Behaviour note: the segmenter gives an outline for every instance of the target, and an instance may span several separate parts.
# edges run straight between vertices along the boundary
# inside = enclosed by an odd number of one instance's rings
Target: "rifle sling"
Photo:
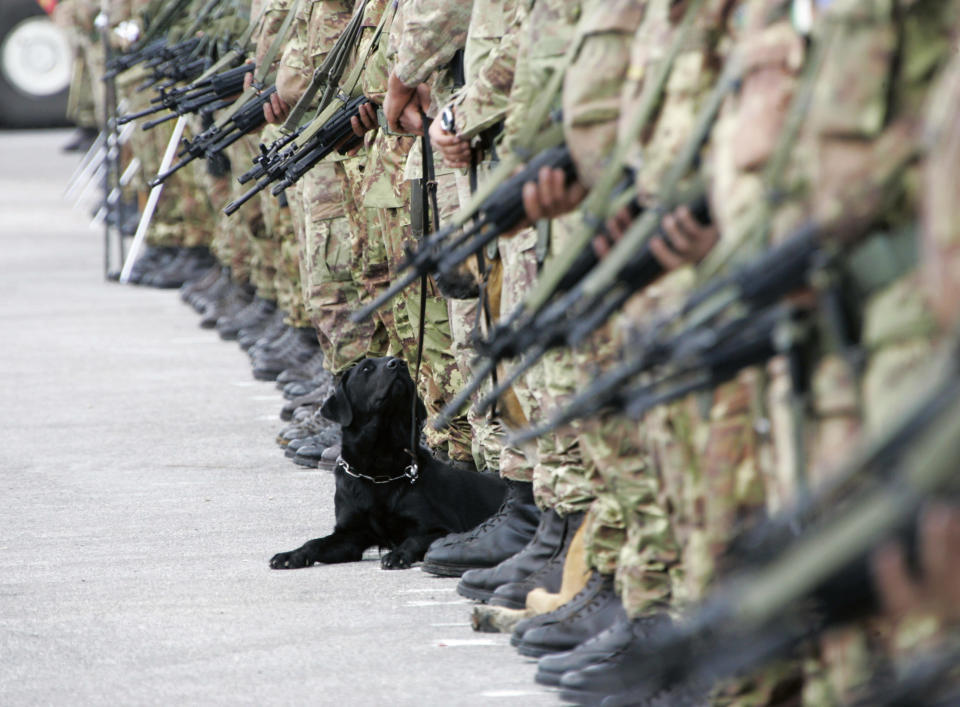
[[[378,44],[383,32],[388,25],[388,20],[392,21],[393,13],[392,6],[384,12],[371,40],[361,53],[353,69],[344,82],[337,94],[327,105],[320,109],[298,139],[298,144],[305,144],[326,125],[330,118],[334,115],[353,98],[359,95],[358,84],[366,62],[368,58]]]
[[[292,109],[282,128],[286,132],[294,131],[321,88],[325,89],[318,110],[322,110],[333,97],[335,88],[339,83],[346,66],[350,52],[356,44],[362,30],[362,22],[367,0],[363,1],[320,66],[314,71],[311,81],[306,90]]]

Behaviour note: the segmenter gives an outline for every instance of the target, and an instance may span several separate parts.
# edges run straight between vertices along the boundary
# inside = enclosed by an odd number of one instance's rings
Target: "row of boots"
[[[253,378],[264,381],[275,381],[287,401],[280,411],[281,419],[290,423],[276,438],[287,456],[300,466],[311,468],[331,467],[339,453],[340,433],[338,426],[322,417],[318,410],[332,391],[332,376],[325,370],[316,332],[312,327],[297,327],[287,324],[285,313],[274,300],[260,297],[249,283],[237,283],[232,277],[230,268],[220,265],[207,248],[169,248],[149,247],[135,263],[131,272],[131,283],[164,288],[180,287],[180,297],[198,312],[202,329],[215,329],[223,340],[236,342],[250,356]]]
[[[663,612],[629,619],[614,588],[613,576],[588,568],[585,555],[583,513],[560,514],[554,509],[541,511],[534,501],[532,483],[508,481],[508,491],[498,512],[470,531],[446,536],[435,542],[427,552],[421,569],[435,575],[461,578],[456,589],[460,595],[482,603],[472,613],[475,630],[511,632],[511,643],[521,655],[538,659],[536,682],[560,689],[562,698],[577,705],[695,704],[703,695],[649,695],[637,681],[640,667],[649,656],[652,636],[671,627],[670,617]]]

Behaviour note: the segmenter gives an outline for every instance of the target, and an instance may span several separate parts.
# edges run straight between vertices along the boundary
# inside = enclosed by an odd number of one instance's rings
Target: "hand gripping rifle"
[[[163,182],[173,174],[197,158],[216,154],[246,135],[262,126],[266,122],[263,112],[263,107],[277,90],[272,86],[241,105],[223,124],[217,123],[202,132],[192,140],[186,141],[178,154],[180,161],[150,181],[151,187]]]
[[[224,214],[231,215],[258,193],[276,181],[271,193],[277,195],[300,179],[305,173],[335,150],[343,154],[354,148],[362,140],[353,131],[351,119],[358,116],[360,107],[370,101],[361,95],[352,99],[331,115],[327,121],[299,145],[290,143],[307,134],[308,126],[302,127],[296,131],[277,140],[268,148],[261,145],[261,155],[254,159],[255,165],[238,179],[241,184],[258,179],[254,186],[224,208]]]
[[[456,221],[430,235],[416,251],[408,250],[406,258],[399,269],[407,272],[391,284],[387,290],[368,304],[351,314],[351,321],[358,323],[364,321],[403,290],[424,275],[439,272],[449,273],[460,263],[481,250],[491,241],[521,224],[526,217],[522,201],[522,190],[525,183],[536,181],[541,168],[546,167],[564,169],[568,183],[575,178],[575,169],[568,149],[563,144],[543,150],[519,172],[505,180],[478,205],[474,222],[466,228],[463,223]]]
[[[876,548],[894,538],[904,542],[915,567],[918,555],[916,521],[926,500],[938,497],[956,499],[960,486],[956,463],[960,450],[960,381],[955,350],[947,373],[922,402],[839,473],[847,492],[839,497],[833,484],[825,494],[816,493],[812,502],[799,513],[792,509],[776,521],[781,528],[792,524],[798,515],[808,521],[803,531],[789,539],[778,538],[773,557],[759,555],[719,581],[717,587],[687,619],[649,640],[649,657],[639,666],[635,688],[611,699],[610,704],[635,704],[686,682],[713,684],[734,675],[750,672],[779,657],[790,654],[800,642],[826,630],[875,613],[880,608],[870,569],[870,556]]]
[[[648,242],[626,262],[608,288],[592,296],[565,296],[599,263],[589,243],[558,285],[554,297],[561,297],[560,301],[535,313],[528,321],[517,326],[503,326],[496,329],[490,339],[476,344],[477,350],[495,366],[504,359],[522,357],[521,362],[486,396],[476,404],[476,411],[483,414],[516,380],[538,362],[546,352],[554,348],[577,346],[607,321],[634,294],[656,281],[665,271],[653,254]],[[711,218],[706,197],[701,194],[689,206],[694,218],[703,225],[710,225]],[[482,379],[475,378],[467,386],[471,393],[482,384]],[[638,204],[631,202],[632,209],[636,215],[640,213]],[[661,228],[656,232],[670,245]]]
[[[749,322],[750,316],[778,302],[786,295],[807,285],[812,270],[821,262],[820,229],[812,224],[800,229],[782,243],[730,274],[712,281],[691,295],[679,311],[655,324],[641,336],[638,351],[626,363],[598,377],[592,385],[569,401],[565,408],[543,425],[519,432],[516,436],[517,442],[538,436],[577,419],[587,417],[607,408],[624,406],[625,386],[639,374],[665,364],[690,351],[703,351],[704,342],[718,341]],[[734,319],[732,323],[718,326],[717,321],[724,313]],[[643,407],[637,402],[637,413]]]

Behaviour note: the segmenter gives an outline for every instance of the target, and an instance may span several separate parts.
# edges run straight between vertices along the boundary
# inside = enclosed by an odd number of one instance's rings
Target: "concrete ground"
[[[102,230],[89,230],[87,214],[73,209],[60,196],[79,158],[59,152],[69,132],[0,133],[0,626],[0,705],[282,704],[391,705],[550,705],[557,697],[533,684],[535,664],[516,655],[505,635],[473,633],[468,624],[470,604],[455,593],[456,580],[434,578],[418,570],[382,571],[374,555],[359,563],[282,572],[268,570],[268,557],[331,530],[333,481],[327,472],[301,470],[285,459],[274,442],[283,398],[272,384],[253,381],[245,353],[198,327],[197,315],[172,292],[105,283],[102,272]]]

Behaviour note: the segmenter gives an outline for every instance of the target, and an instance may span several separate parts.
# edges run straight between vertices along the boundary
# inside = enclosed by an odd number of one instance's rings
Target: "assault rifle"
[[[546,167],[564,169],[568,183],[575,178],[575,169],[568,149],[563,144],[545,150],[532,159],[521,171],[501,183],[479,206],[474,222],[468,228],[455,223],[434,232],[414,251],[408,249],[407,256],[399,270],[408,272],[391,284],[387,290],[367,305],[351,314],[351,321],[358,323],[367,319],[400,292],[424,275],[437,272],[448,273],[472,255],[477,253],[497,237],[514,229],[526,219],[522,198],[522,188],[528,182],[536,181],[541,168]]]
[[[244,103],[223,125],[215,124],[184,144],[178,155],[180,161],[150,181],[150,186],[157,186],[196,158],[215,155],[247,134],[262,126],[265,122],[263,107],[277,90],[274,85]]]
[[[240,182],[245,183],[255,179],[259,180],[254,186],[224,208],[224,214],[231,215],[255,195],[273,183],[272,194],[276,196],[295,183],[308,171],[335,150],[344,154],[359,144],[363,140],[353,133],[351,119],[358,116],[360,107],[370,101],[362,94],[352,99],[330,116],[325,123],[300,145],[290,143],[305,133],[306,126],[272,144],[269,148],[261,146],[261,155],[255,159],[256,165],[240,177]]]
[[[610,704],[636,704],[689,682],[695,685],[714,684],[733,675],[754,671],[772,660],[792,653],[801,642],[824,631],[873,614],[880,608],[869,564],[873,550],[894,538],[903,542],[915,568],[918,555],[916,525],[921,509],[928,499],[939,497],[956,499],[960,486],[955,460],[960,452],[960,383],[955,352],[949,371],[925,399],[846,468],[841,475],[852,490],[838,499],[832,489],[825,495],[818,494],[801,515],[810,521],[803,531],[779,545],[773,558],[749,563],[719,581],[718,586],[687,619],[650,638],[649,653],[637,666],[635,688],[610,699]],[[778,524],[783,528],[798,516],[791,510]],[[563,696],[572,700],[576,691]]]
[[[243,91],[244,76],[254,70],[254,65],[247,63],[214,75],[185,87],[168,90],[161,90],[160,94],[150,100],[154,105],[142,111],[120,117],[117,123],[122,124],[165,110],[173,112],[144,124],[142,129],[147,130],[178,116],[195,113],[214,104],[213,110],[217,109],[216,103],[225,101]]]
[[[153,59],[161,54],[167,46],[167,38],[160,37],[149,42],[138,48],[122,54],[115,54],[107,64],[104,80],[108,80],[139,64]]]
[[[542,307],[521,319],[517,315],[496,326],[486,341],[474,342],[483,360],[478,363],[473,377],[433,422],[437,428],[444,426],[461,408],[503,360],[522,357],[520,363],[481,400],[476,405],[476,412],[482,413],[492,406],[515,382],[550,350],[561,347],[575,347],[601,326],[635,293],[643,289],[659,278],[665,272],[651,251],[648,243],[626,262],[609,288],[592,296],[585,296],[578,288],[578,284],[598,263],[591,244],[587,245],[556,288],[553,298]],[[711,220],[707,199],[701,194],[690,203],[689,208],[698,222],[707,225]],[[636,216],[640,213],[640,207],[634,201],[629,205]]]
[[[521,431],[515,436],[517,442],[538,436],[577,419],[587,417],[607,408],[627,405],[628,393],[634,393],[634,414],[639,415],[653,402],[649,390],[624,388],[637,376],[674,361],[689,361],[700,355],[705,365],[719,367],[714,371],[702,370],[700,374],[716,377],[721,367],[726,371],[732,362],[723,356],[734,356],[735,350],[720,350],[717,361],[711,362],[706,357],[711,345],[733,340],[737,334],[747,335],[752,317],[776,304],[785,296],[808,285],[811,272],[826,261],[827,257],[820,244],[821,230],[813,223],[800,229],[782,243],[727,276],[714,280],[692,294],[679,311],[657,322],[647,331],[640,334],[632,357],[620,366],[599,376],[593,384],[570,400],[565,408],[543,425]],[[728,316],[725,322],[719,321],[723,314]],[[755,355],[761,355],[761,350],[754,348]],[[750,357],[736,359],[744,362]]]

